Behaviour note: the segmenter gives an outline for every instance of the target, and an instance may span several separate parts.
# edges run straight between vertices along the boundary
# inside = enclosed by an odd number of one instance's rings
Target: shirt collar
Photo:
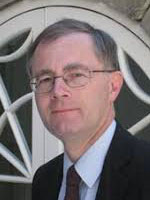
[[[116,123],[113,119],[113,121],[111,124],[103,134],[80,158],[75,164],[75,168],[78,173],[86,185],[91,188],[94,184],[100,175],[103,167],[104,160],[114,134],[116,126]],[[65,152],[64,159],[64,176],[66,176],[68,168],[73,164],[66,153]]]

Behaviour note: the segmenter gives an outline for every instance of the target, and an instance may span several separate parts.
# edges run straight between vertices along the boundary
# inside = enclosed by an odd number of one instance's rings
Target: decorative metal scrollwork
[[[5,63],[13,61],[19,58],[25,54],[28,50],[32,42],[33,37],[32,34],[32,29],[26,29],[18,33],[17,34],[19,35],[27,31],[29,31],[29,34],[23,45],[17,50],[11,54],[10,55],[0,56],[0,63]]]
[[[32,93],[27,94],[18,99],[14,102],[12,103],[10,99],[1,75],[0,76],[0,98],[4,111],[2,115],[0,117],[0,136],[7,122],[9,123],[13,133],[15,139],[23,159],[23,162],[18,159],[8,148],[1,143],[0,144],[0,154],[19,171],[24,175],[22,176],[0,175],[0,181],[13,182],[22,182],[26,183],[31,182],[32,174],[31,151],[30,153],[29,147],[26,140],[18,119],[15,113],[20,107],[32,98]],[[32,41],[32,30],[30,29],[24,29],[21,33],[21,34],[25,32],[30,31],[28,36],[27,38],[21,47],[13,53],[9,55],[3,56],[0,57],[0,63],[4,63],[8,62],[13,61],[23,56],[27,51]]]
[[[131,90],[137,97],[138,98],[142,101],[150,105],[150,95],[143,91],[139,85],[136,82],[130,70],[126,56],[122,48],[118,46],[118,57],[120,65],[120,68],[123,74],[124,78],[125,81],[128,86]],[[132,134],[136,134],[137,133],[149,125],[150,121],[150,114],[149,114],[136,124],[132,126],[129,130]]]
[[[19,108],[32,98],[32,93],[27,94],[18,99],[14,102],[11,102],[7,91],[2,78],[0,74],[0,98],[4,111],[0,118],[0,137],[6,124],[9,123],[20,151],[23,159],[23,162],[18,159],[10,150],[1,143],[0,144],[0,154],[7,160],[19,171],[24,175],[22,176],[0,175],[0,181],[30,183],[32,178],[32,170],[31,153],[28,146],[27,142],[25,138],[18,119],[15,113]],[[118,50],[118,54],[121,70],[123,74],[126,83],[133,93],[140,99],[145,103],[150,105],[150,97],[147,93],[142,90],[133,77],[128,64],[126,56],[123,50],[119,46]],[[11,34],[11,39],[17,35],[23,34],[23,33],[28,31],[29,33],[26,39],[21,47],[14,52],[9,55],[0,56],[0,63],[5,63],[13,61],[23,56],[27,51],[33,39],[32,32],[32,28],[27,28],[29,29],[24,29],[18,33],[13,36]],[[136,124],[129,129],[133,134],[136,134],[148,125],[150,121],[150,114],[149,114]],[[11,40],[8,37],[7,40]],[[148,73],[148,78],[150,75]],[[2,46],[5,43],[3,42]]]

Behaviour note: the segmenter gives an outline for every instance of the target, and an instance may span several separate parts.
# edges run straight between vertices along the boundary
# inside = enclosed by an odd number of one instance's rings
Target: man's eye
[[[52,82],[52,77],[47,77],[43,78],[40,78],[38,81],[39,84],[47,83],[48,82]]]
[[[76,73],[72,73],[71,76],[72,78],[76,78],[83,77],[85,75],[83,73],[77,72]]]

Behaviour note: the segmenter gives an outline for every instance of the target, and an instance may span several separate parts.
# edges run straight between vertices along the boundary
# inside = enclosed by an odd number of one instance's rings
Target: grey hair
[[[31,63],[32,57],[36,49],[39,44],[48,44],[54,41],[63,36],[73,33],[86,33],[90,35],[93,41],[96,57],[104,62],[104,66],[110,68],[114,70],[119,70],[119,65],[117,53],[117,46],[113,38],[107,33],[99,29],[95,29],[94,27],[89,24],[85,22],[73,19],[63,19],[51,25],[50,25],[42,32],[40,34],[33,43],[29,51],[29,60],[28,71],[30,76],[32,73],[32,68]]]

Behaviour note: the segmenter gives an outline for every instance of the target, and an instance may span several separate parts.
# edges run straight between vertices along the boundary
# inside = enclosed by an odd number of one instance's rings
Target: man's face
[[[115,93],[113,90],[113,81],[113,77],[116,72],[110,73],[94,73],[93,78],[91,78],[86,86],[79,88],[71,88],[65,84],[62,78],[55,79],[55,83],[53,89],[49,93],[39,94],[35,94],[35,96],[39,112],[44,123],[48,130],[63,141],[74,139],[74,140],[79,137],[83,140],[92,137],[95,133],[106,125],[110,119],[114,117],[113,108],[113,103],[119,91],[119,88]],[[33,76],[37,76],[45,72],[51,72],[55,74],[55,76],[60,76],[64,74],[64,70],[70,66],[84,67],[93,70],[103,70],[104,68],[103,63],[96,57],[92,41],[89,35],[84,33],[74,33],[60,38],[54,41],[49,44],[40,44],[37,48],[35,52],[33,57],[32,70]]]

